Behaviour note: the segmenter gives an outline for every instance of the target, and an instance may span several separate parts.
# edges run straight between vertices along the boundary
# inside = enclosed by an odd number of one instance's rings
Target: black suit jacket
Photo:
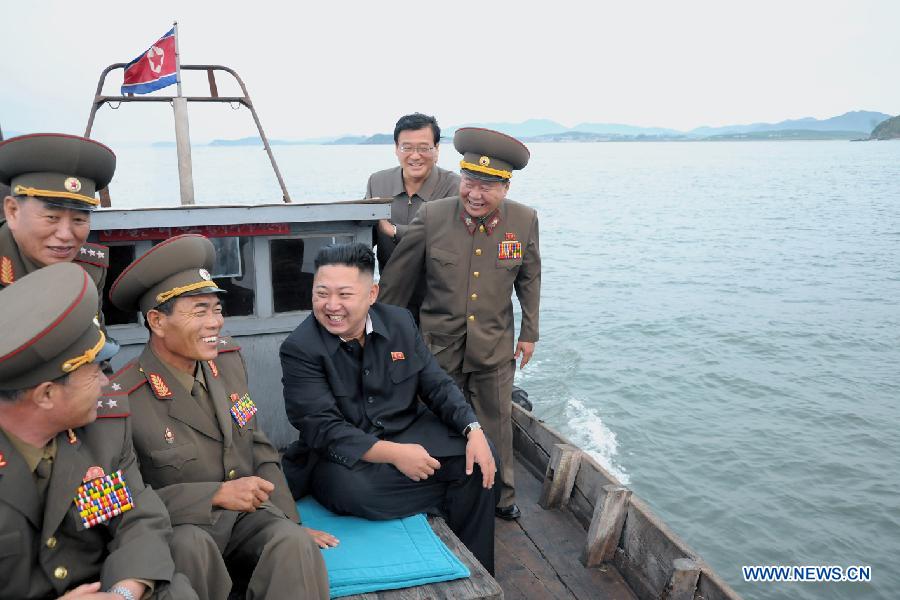
[[[323,328],[312,314],[285,340],[280,349],[286,411],[290,422],[299,432],[299,440],[284,454],[285,470],[295,494],[298,495],[297,468],[306,464],[308,450],[334,462],[351,467],[379,440],[421,444],[433,457],[464,455],[466,441],[461,434],[464,428],[476,419],[475,413],[449,375],[443,371],[425,345],[409,311],[398,307],[376,303],[369,310],[373,331],[368,334],[360,365],[341,353],[351,352],[343,341]]]

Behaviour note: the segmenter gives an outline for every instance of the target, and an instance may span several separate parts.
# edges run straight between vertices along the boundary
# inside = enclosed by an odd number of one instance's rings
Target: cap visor
[[[179,295],[178,297],[185,297],[208,294],[213,294],[218,293],[227,294],[227,291],[218,287],[212,284],[210,286],[187,292]]]
[[[96,356],[93,362],[97,363],[109,360],[119,352],[120,346],[113,338],[107,338],[104,345]]]
[[[500,177],[496,176],[469,170],[467,169],[460,169],[461,173],[471,178],[475,179],[489,182],[504,181],[508,181],[510,180]]]
[[[31,199],[39,200],[51,205],[63,208],[91,212],[100,207],[99,204],[95,206],[88,203],[70,199],[60,198],[55,198],[35,197]]]

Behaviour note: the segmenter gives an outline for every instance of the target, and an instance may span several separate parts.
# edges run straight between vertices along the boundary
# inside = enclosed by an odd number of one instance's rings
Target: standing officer
[[[401,166],[376,172],[369,177],[365,198],[393,198],[390,220],[380,220],[375,228],[375,240],[379,270],[383,273],[389,258],[423,203],[456,194],[459,188],[460,176],[437,166],[441,131],[435,118],[421,113],[416,113],[400,117],[394,129],[395,153]],[[418,324],[418,313],[424,294],[424,281],[415,290],[407,304]]]
[[[454,146],[463,155],[459,196],[424,204],[408,229],[381,278],[381,301],[405,306],[416,284],[415,275],[424,270],[426,292],[420,315],[424,339],[442,367],[453,376],[473,406],[489,438],[496,444],[501,458],[501,493],[496,515],[506,519],[518,518],[520,512],[515,503],[511,413],[511,396],[516,357],[522,356],[521,368],[531,359],[537,339],[540,292],[540,259],[536,210],[506,199],[513,170],[525,168],[531,153],[520,141],[499,132],[477,128],[463,128],[456,132]],[[514,347],[514,326],[511,296],[514,289],[523,312],[518,340]]]
[[[250,573],[247,598],[327,598],[329,589],[322,553],[309,533],[298,525],[299,517],[279,463],[279,456],[257,424],[255,404],[250,397],[244,362],[233,339],[219,337],[224,321],[217,287],[208,271],[213,268],[215,249],[210,241],[201,235],[181,235],[159,243],[126,267],[110,288],[110,301],[121,310],[141,310],[151,336],[141,355],[115,375],[106,390],[106,402],[127,397],[133,413],[134,442],[144,479],[157,491],[170,513],[174,529],[172,552],[177,569],[187,575],[202,598],[225,600],[232,588],[232,574]],[[317,531],[317,542],[334,545],[335,539]]]
[[[98,302],[102,302],[102,292],[109,260],[107,247],[86,242],[90,229],[90,214],[100,203],[95,197],[95,191],[106,187],[114,174],[116,159],[112,151],[101,143],[85,138],[61,134],[30,134],[0,142],[0,183],[10,186],[8,194],[3,197],[3,216],[0,220],[0,287],[4,287],[29,273],[51,264],[74,261],[87,271],[99,291]],[[103,318],[98,304],[97,313]]]
[[[126,419],[128,407],[124,400],[116,404],[99,403],[101,388],[107,381],[98,363],[111,357],[117,347],[108,343],[96,320],[97,291],[84,269],[62,262],[28,275],[0,292],[0,436],[0,599],[52,599],[72,589],[64,598],[104,598],[134,600],[150,595],[154,598],[197,598],[184,576],[175,576],[168,541],[172,532],[165,508],[156,493],[144,484],[136,460]]]

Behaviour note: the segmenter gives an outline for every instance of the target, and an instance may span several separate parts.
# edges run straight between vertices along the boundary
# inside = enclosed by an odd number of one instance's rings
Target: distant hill
[[[661,136],[684,136],[684,132],[679,131],[672,129],[656,127],[645,127],[622,124],[602,123],[581,123],[570,128],[570,131],[604,134],[635,136],[640,135]]]
[[[496,122],[469,123],[462,125],[442,128],[442,133],[452,138],[453,135],[457,129],[465,127],[478,127],[496,130],[518,138],[528,138],[547,134],[562,133],[570,129],[554,121],[543,119],[530,119],[520,123]]]
[[[580,131],[568,131],[560,133],[547,134],[536,136],[519,138],[525,142],[583,143],[590,142],[633,141],[682,141],[695,139],[684,134],[676,132],[672,134],[633,134],[599,133]]]
[[[866,137],[864,132],[856,131],[821,131],[805,129],[783,129],[781,130],[758,131],[743,133],[730,133],[704,137],[702,141],[766,140],[856,140]]]
[[[864,111],[853,111],[832,118],[821,120],[810,117],[783,121],[776,123],[758,123],[746,125],[737,125],[721,127],[701,127],[693,129],[689,133],[703,137],[726,134],[787,130],[830,131],[849,131],[860,132],[871,131],[876,125],[891,116],[880,112]]]
[[[869,139],[874,140],[881,140],[900,139],[900,116],[896,116],[883,121],[876,126],[870,134]]]

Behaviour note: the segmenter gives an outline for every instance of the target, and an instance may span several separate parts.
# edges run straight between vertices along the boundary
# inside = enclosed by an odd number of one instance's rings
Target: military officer
[[[316,540],[299,523],[297,510],[280,467],[279,456],[258,425],[241,354],[234,340],[219,336],[224,321],[217,287],[210,275],[216,254],[212,242],[200,235],[182,235],[163,241],[132,262],[110,287],[110,299],[119,309],[142,312],[151,336],[141,355],[114,375],[106,391],[106,402],[127,398],[133,414],[134,443],[145,481],[155,488],[170,512],[174,530],[172,551],[177,569],[186,574],[201,597],[225,600],[231,589],[233,576],[248,574],[247,598],[327,598],[329,589],[324,564],[317,542],[327,545],[337,541],[318,531]]]
[[[65,261],[26,275],[0,292],[0,434],[0,599],[51,599],[70,591],[65,598],[197,598],[184,576],[176,576],[167,540],[171,533],[170,520],[159,497],[143,482],[132,447],[125,398],[117,405],[99,404],[101,387],[107,380],[98,363],[114,354],[116,347],[108,343],[96,320],[97,291],[85,270]]]
[[[94,192],[107,186],[115,171],[116,157],[110,149],[94,140],[65,134],[30,134],[0,142],[0,183],[10,186],[8,194],[3,194],[3,216],[0,220],[0,287],[6,286],[25,275],[50,264],[73,261],[86,270],[99,291],[98,302],[102,302],[102,294],[109,260],[107,247],[86,242],[90,229],[90,214],[99,204]],[[98,311],[102,324],[102,311]]]
[[[415,288],[415,275],[423,271],[427,289],[420,314],[423,337],[440,364],[456,380],[472,404],[488,436],[496,445],[501,457],[501,491],[496,515],[510,520],[520,515],[515,503],[511,417],[511,398],[515,359],[521,357],[521,368],[529,362],[537,340],[540,291],[540,261],[537,211],[506,198],[513,170],[525,168],[531,153],[520,141],[499,132],[478,128],[462,128],[454,136],[454,147],[462,154],[459,196],[423,204],[381,276],[381,301],[404,306]],[[523,311],[518,339],[514,345],[514,327],[511,295],[514,290]]]
[[[390,220],[380,220],[375,229],[375,241],[379,270],[383,272],[394,249],[407,230],[408,226],[424,202],[455,195],[458,191],[460,178],[457,174],[437,166],[440,143],[441,131],[435,118],[421,113],[413,113],[402,117],[397,121],[394,131],[395,153],[399,162],[399,166],[373,173],[368,180],[365,198],[393,198]],[[424,293],[424,280],[412,295],[407,306],[412,311],[417,323],[419,310]]]

